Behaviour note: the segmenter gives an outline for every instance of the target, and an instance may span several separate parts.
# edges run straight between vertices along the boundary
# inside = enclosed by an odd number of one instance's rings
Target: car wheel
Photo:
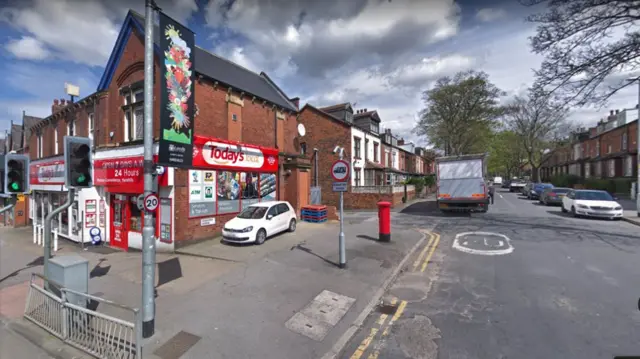
[[[255,243],[258,245],[259,245],[263,244],[266,240],[266,232],[264,229],[260,229],[257,233],[256,235],[256,239]]]
[[[564,204],[561,204],[561,210],[563,213],[567,213],[568,211],[565,209]]]
[[[578,216],[578,214],[576,212],[575,207],[572,206],[571,210],[572,216],[577,218]]]
[[[291,219],[289,225],[288,231],[291,232],[295,232],[296,228],[296,221],[295,219]]]

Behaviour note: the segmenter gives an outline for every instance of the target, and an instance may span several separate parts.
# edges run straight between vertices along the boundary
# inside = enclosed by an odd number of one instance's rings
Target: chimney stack
[[[616,115],[619,114],[620,110],[618,109],[616,109],[615,112]]]
[[[614,110],[610,110],[610,115],[613,116],[614,114]]]

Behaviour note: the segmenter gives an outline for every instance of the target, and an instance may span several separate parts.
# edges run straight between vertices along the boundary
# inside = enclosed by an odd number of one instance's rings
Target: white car
[[[497,176],[495,177],[494,177],[493,181],[494,185],[499,186],[501,186],[503,184],[503,180],[502,177]]]
[[[294,232],[296,228],[297,219],[295,211],[289,203],[285,201],[272,201],[254,204],[247,207],[234,218],[227,222],[224,226],[222,232],[223,241],[238,243],[255,243],[259,245],[264,243],[267,238],[285,231]]]
[[[599,190],[571,190],[566,194],[562,200],[562,212],[572,212],[574,217],[582,216],[615,219],[619,219],[623,217],[623,207],[617,202],[615,197],[611,196],[608,192]]]

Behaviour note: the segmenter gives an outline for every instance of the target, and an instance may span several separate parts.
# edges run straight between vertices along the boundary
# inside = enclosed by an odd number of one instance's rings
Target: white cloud
[[[484,8],[479,10],[476,14],[476,18],[479,20],[483,22],[489,22],[506,17],[507,13],[504,9],[494,8]]]
[[[23,36],[22,38],[9,40],[9,41],[5,46],[6,50],[8,51],[18,58],[22,59],[35,60],[41,60],[45,59],[50,56],[50,52],[46,49],[43,43],[36,39],[30,36]]]
[[[8,23],[15,28],[30,35],[22,39],[23,44],[31,45],[32,49],[41,49],[46,51],[46,57],[52,56],[60,60],[93,66],[104,66],[112,50],[125,15],[132,4],[135,10],[144,13],[144,1],[138,1],[131,4],[127,1],[121,0],[106,2],[95,0],[80,1],[74,0],[34,0],[21,2],[12,7],[6,7],[0,11],[0,19]],[[179,21],[184,22],[198,9],[194,0],[181,0],[175,1],[163,0],[158,2],[164,11]],[[18,50],[15,38],[5,45],[11,49]],[[31,59],[43,59],[45,53],[39,52],[41,58],[31,56]],[[24,52],[10,50],[14,55],[18,56]]]

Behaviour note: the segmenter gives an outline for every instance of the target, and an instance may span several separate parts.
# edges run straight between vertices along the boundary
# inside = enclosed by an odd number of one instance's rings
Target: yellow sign
[[[17,197],[18,202],[24,202],[25,198],[26,197],[22,194],[18,194]]]

